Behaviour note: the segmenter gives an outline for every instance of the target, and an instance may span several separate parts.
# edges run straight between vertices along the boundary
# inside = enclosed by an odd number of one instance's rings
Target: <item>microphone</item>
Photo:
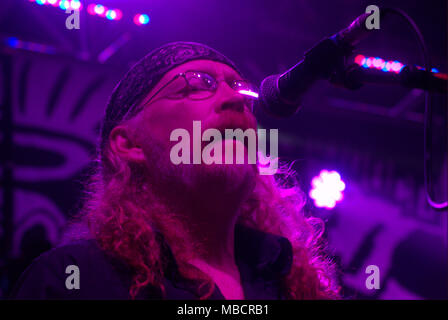
[[[317,79],[328,79],[332,73],[339,69],[343,68],[346,57],[351,54],[355,44],[368,35],[369,29],[366,28],[366,21],[370,14],[365,13],[353,21],[348,27],[342,30],[331,37],[323,40],[306,52],[303,59],[293,67],[282,74],[278,74],[269,76],[262,81],[260,88],[259,103],[266,111],[272,115],[280,117],[288,117],[293,115],[300,109],[301,99],[303,95],[314,83]]]

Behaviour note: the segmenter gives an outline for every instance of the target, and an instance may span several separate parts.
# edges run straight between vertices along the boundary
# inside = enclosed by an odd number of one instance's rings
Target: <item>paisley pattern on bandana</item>
[[[165,73],[178,66],[189,61],[200,59],[205,59],[219,62],[227,64],[241,74],[241,73],[232,61],[217,51],[203,44],[191,42],[174,42],[165,45],[152,51],[132,67],[114,89],[109,99],[101,129],[101,134],[100,149],[101,154],[110,133],[112,129],[124,120],[124,115],[128,118],[134,116],[140,111],[138,106],[143,99],[160,80]]]

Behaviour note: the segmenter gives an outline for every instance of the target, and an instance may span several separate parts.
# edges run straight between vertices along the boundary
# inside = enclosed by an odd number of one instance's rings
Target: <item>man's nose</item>
[[[218,96],[218,99],[215,110],[217,113],[221,112],[225,110],[233,110],[239,112],[243,112],[247,102],[244,96],[233,89],[226,83],[223,80],[218,88],[217,92]]]

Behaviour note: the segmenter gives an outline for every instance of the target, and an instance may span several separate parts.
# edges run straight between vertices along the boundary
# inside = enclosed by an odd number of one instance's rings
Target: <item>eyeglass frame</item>
[[[154,97],[180,77],[183,77],[186,83],[189,88],[191,86],[187,78],[186,77],[186,73],[190,72],[194,72],[206,74],[212,78],[216,81],[216,85],[214,89],[208,91],[212,91],[213,93],[212,95],[206,98],[198,99],[194,99],[197,100],[205,100],[211,98],[215,93],[218,87],[219,82],[224,81],[228,84],[229,84],[227,81],[223,80],[218,80],[213,76],[208,73],[203,71],[193,70],[188,70],[177,74],[165,84],[156,91],[141,107],[142,108],[149,105],[149,104],[154,98]],[[241,80],[232,80],[232,82],[243,82],[248,84],[252,87],[258,89],[253,83],[247,80],[243,79]],[[126,119],[130,111],[134,109],[132,106],[126,113],[123,117],[123,119]],[[250,96],[249,96],[244,95],[249,99],[254,100],[256,100],[256,98],[250,98]],[[231,88],[237,92],[231,85],[229,85]]]

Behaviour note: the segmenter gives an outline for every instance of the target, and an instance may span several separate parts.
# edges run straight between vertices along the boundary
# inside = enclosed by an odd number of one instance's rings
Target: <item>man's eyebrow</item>
[[[206,73],[214,76],[216,75],[216,72],[213,70],[203,69],[203,67],[200,67],[196,68],[191,68],[187,69],[184,71],[182,72],[190,72],[194,71]]]

